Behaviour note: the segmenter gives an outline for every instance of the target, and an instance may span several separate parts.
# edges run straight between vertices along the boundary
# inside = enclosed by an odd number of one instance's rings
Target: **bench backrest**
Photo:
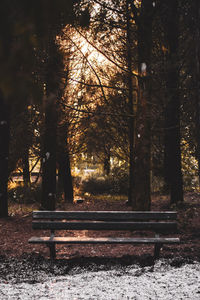
[[[66,211],[33,211],[33,229],[67,230],[135,230],[148,230],[157,232],[172,231],[176,231],[177,227],[177,213],[169,211],[168,212],[144,211],[138,211],[136,212],[130,211]]]

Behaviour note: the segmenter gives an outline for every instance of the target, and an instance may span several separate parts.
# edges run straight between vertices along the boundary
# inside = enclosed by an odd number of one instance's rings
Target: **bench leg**
[[[160,255],[160,250],[162,246],[162,244],[155,244],[154,253],[154,259],[158,259]]]
[[[55,260],[56,258],[56,252],[55,245],[53,242],[52,244],[48,244],[48,245],[50,252],[50,258],[51,260]]]

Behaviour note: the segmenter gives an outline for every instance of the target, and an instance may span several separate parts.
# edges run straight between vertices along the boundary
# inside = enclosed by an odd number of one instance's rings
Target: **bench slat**
[[[48,244],[52,243],[61,244],[109,244],[133,244],[131,243],[138,244],[142,244],[140,243],[147,244],[169,244],[180,243],[180,239],[178,238],[117,238],[109,237],[99,238],[79,237],[55,237],[51,240],[50,237],[33,237],[28,240],[29,243],[40,244]]]
[[[89,211],[90,212],[82,211],[34,211],[33,214],[33,219],[53,219],[84,220],[108,220],[106,221],[111,220],[115,221],[116,220],[120,221],[137,220],[176,220],[177,216],[177,213],[172,211],[164,212],[150,211],[139,211],[135,212],[129,211]]]
[[[175,222],[105,222],[101,221],[79,222],[70,222],[48,221],[33,221],[32,225],[34,230],[35,229],[40,229],[63,230],[131,230],[129,231],[136,230],[144,230],[165,231],[176,231],[177,229],[177,223]]]

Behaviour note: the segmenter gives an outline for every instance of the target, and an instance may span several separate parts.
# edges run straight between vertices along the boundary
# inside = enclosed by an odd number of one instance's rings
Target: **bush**
[[[121,170],[120,168],[116,168],[112,170],[112,174],[108,176],[102,177],[98,177],[94,175],[91,176],[86,180],[82,182],[82,188],[81,188],[83,193],[89,193],[94,195],[105,194],[109,194],[114,195],[118,194],[123,195],[127,195],[128,193],[128,174],[125,170]]]
[[[19,185],[15,187],[10,189],[9,188],[8,195],[9,201],[19,203],[24,203],[28,204],[37,203],[35,202],[40,203],[41,199],[41,188],[38,184],[37,186],[25,187],[23,185]]]

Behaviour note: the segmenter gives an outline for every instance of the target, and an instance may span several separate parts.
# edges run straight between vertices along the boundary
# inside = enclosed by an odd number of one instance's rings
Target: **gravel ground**
[[[62,261],[52,263],[39,257],[33,258],[25,258],[19,261],[14,259],[8,260],[0,259],[0,300],[19,299],[27,300],[32,299],[41,299],[74,300],[85,299],[90,300],[97,299],[110,300],[137,299],[141,300],[152,299],[183,299],[200,300],[200,263],[178,259],[169,260],[165,259],[159,260],[152,264],[148,262],[141,264],[107,264],[83,263],[80,266],[80,261],[72,264]]]

